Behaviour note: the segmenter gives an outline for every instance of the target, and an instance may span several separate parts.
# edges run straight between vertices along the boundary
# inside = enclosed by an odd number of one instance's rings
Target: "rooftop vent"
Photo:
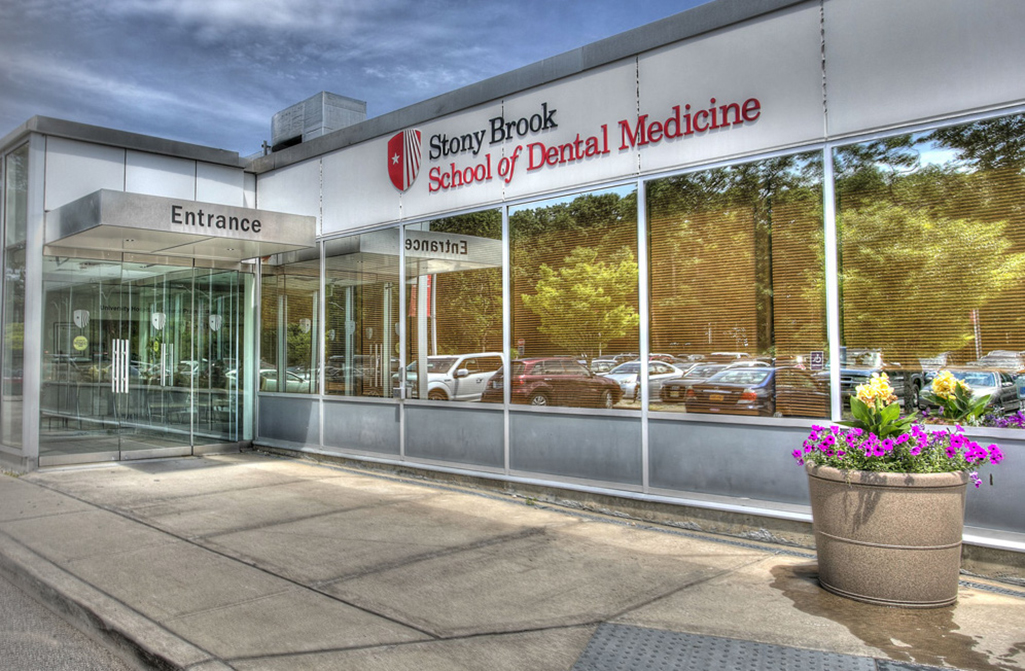
[[[271,151],[277,151],[366,120],[366,102],[326,92],[321,92],[309,98],[275,114],[272,118]]]

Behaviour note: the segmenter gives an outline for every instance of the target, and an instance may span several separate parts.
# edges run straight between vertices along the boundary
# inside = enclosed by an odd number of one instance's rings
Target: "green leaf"
[[[864,422],[871,422],[871,411],[866,404],[856,397],[852,396],[850,400],[851,410],[854,417]]]
[[[898,403],[894,402],[884,407],[880,414],[882,424],[883,423],[891,423],[898,419],[900,414],[900,408]]]

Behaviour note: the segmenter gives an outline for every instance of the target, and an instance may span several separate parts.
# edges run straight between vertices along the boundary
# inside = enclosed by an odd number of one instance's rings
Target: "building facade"
[[[789,457],[815,423],[842,419],[850,390],[875,372],[887,372],[907,410],[922,405],[919,393],[941,367],[992,388],[1002,407],[971,435],[1001,444],[1008,458],[995,473],[997,486],[972,492],[968,513],[970,543],[1023,552],[1024,429],[1010,421],[1025,400],[1025,175],[1025,90],[1015,66],[1025,52],[1025,6],[1009,1],[853,0],[731,2],[719,1],[410,107],[246,161],[227,152],[37,117],[4,138],[4,241],[2,454],[20,467],[217,451],[246,442],[302,453],[330,455],[780,519],[808,520],[805,474]]]

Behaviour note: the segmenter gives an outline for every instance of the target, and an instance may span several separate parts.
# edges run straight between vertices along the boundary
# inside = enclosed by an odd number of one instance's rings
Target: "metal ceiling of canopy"
[[[74,256],[77,251],[116,253],[229,261],[238,261],[314,247],[316,243],[316,221],[314,217],[106,190],[101,190],[45,213],[45,242],[47,253]]]

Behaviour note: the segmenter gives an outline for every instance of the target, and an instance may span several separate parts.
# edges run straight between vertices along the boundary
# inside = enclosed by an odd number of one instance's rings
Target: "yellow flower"
[[[859,385],[856,389],[857,398],[867,405],[874,405],[875,401],[879,400],[884,403],[891,403],[897,400],[892,387],[889,383],[888,376],[884,373],[873,373],[869,381],[863,385]]]
[[[953,398],[957,387],[961,387],[966,391],[970,392],[970,388],[967,383],[954,377],[950,371],[942,370],[934,379],[931,386],[933,393],[942,398],[946,399]]]

